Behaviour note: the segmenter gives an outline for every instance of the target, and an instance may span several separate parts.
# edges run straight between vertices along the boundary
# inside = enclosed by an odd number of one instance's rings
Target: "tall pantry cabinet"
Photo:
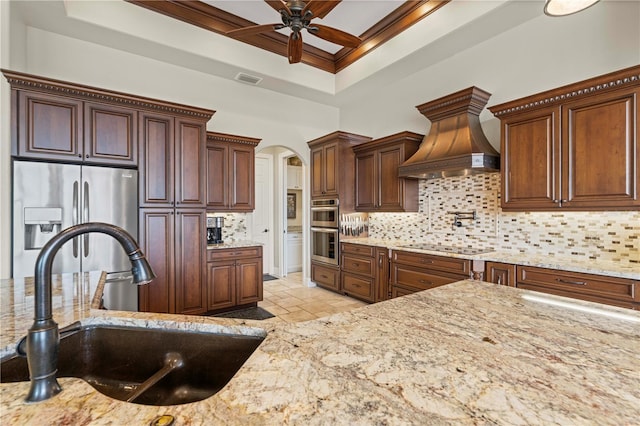
[[[140,245],[158,277],[149,285],[140,288],[140,311],[171,313],[199,314],[207,311],[206,274],[206,123],[212,115],[212,111],[190,109],[184,111],[186,116],[151,113],[141,113],[139,126],[140,214]]]

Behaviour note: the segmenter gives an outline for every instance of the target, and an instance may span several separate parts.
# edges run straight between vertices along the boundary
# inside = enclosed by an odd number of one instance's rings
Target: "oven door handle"
[[[338,207],[336,206],[329,206],[325,207],[311,207],[311,211],[338,211]]]
[[[338,229],[336,228],[325,228],[311,227],[311,231],[313,232],[332,233],[338,233]]]

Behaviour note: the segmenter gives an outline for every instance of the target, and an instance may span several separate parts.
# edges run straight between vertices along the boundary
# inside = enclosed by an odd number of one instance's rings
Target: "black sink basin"
[[[128,401],[135,392],[140,394],[131,402],[146,405],[173,405],[194,402],[210,397],[223,388],[260,344],[265,337],[228,334],[220,334],[101,325],[97,326],[78,326],[77,330],[63,334],[60,343],[57,377],[74,377],[83,379],[100,392],[115,399]],[[29,381],[27,358],[14,356],[0,362],[0,383]],[[167,353],[180,358],[180,365],[152,384],[147,380],[166,366]]]

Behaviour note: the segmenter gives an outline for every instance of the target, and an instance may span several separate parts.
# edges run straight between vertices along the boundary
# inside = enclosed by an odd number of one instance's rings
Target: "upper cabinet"
[[[308,142],[311,152],[311,198],[339,198],[341,208],[352,209],[354,204],[354,183],[355,158],[352,148],[362,143],[370,141],[370,137],[338,131]]]
[[[489,108],[501,121],[502,209],[508,211],[597,210],[631,210],[640,208],[640,148],[637,143],[640,137],[638,98],[640,94],[640,65]]]
[[[398,178],[398,169],[401,164],[416,152],[423,139],[423,135],[407,131],[371,141],[353,148],[355,155],[355,210],[365,212],[401,212],[418,211],[418,180]]]
[[[302,167],[300,166],[295,166],[287,165],[287,189],[294,189],[301,190],[303,186],[303,182]]]
[[[204,146],[205,123],[212,117],[213,111],[97,88],[10,71],[2,70],[12,88],[12,156],[20,158],[133,167],[139,166],[139,155],[150,148],[144,144],[157,135],[153,132],[163,133],[163,143],[183,142],[182,135],[189,141],[198,139],[199,149],[189,161],[202,157]],[[163,162],[173,160],[164,148],[162,152],[153,151],[148,161]],[[196,123],[197,129],[186,126],[174,126],[173,121],[184,119]],[[147,115],[158,115],[159,121],[147,122]],[[166,132],[173,132],[174,128],[181,133],[176,137],[172,134],[166,137]],[[156,196],[170,198],[169,194],[149,194],[152,198]],[[164,191],[172,183],[158,181],[158,185],[165,185]],[[184,145],[181,155],[191,149]],[[147,125],[147,129],[139,130],[139,126]],[[194,184],[190,180],[185,186]],[[204,204],[204,197],[198,203]]]
[[[261,139],[251,138],[220,133],[208,132],[207,136],[206,151],[207,175],[206,184],[206,204],[208,210],[249,212],[254,210],[255,202],[255,148]]]

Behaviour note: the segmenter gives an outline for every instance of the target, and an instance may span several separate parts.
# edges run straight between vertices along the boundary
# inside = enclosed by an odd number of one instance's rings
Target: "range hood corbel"
[[[424,138],[417,152],[399,167],[399,177],[428,179],[455,176],[461,176],[489,172],[498,172],[500,168],[500,156],[491,145],[482,131],[479,119],[479,114],[487,103],[491,94],[473,86],[444,97],[425,103],[416,107],[432,123],[429,133]]]

